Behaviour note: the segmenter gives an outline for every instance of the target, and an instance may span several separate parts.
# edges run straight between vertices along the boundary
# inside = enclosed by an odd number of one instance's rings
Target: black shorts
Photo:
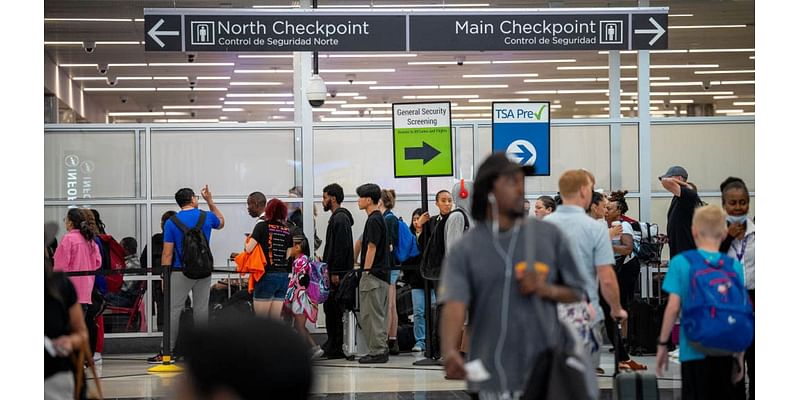
[[[734,386],[731,381],[733,369],[736,364],[733,356],[713,357],[708,356],[702,360],[681,362],[681,400],[728,400],[734,398]]]

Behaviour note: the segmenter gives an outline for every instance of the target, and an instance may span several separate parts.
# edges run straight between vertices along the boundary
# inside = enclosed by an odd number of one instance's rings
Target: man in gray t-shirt
[[[490,375],[489,379],[481,382],[469,382],[469,391],[499,394],[505,392],[518,393],[522,391],[537,357],[547,346],[542,337],[546,329],[553,329],[557,321],[556,302],[578,302],[585,286],[584,278],[573,257],[566,239],[554,225],[532,219],[523,220],[523,172],[519,165],[511,163],[503,153],[494,153],[482,164],[477,174],[472,195],[472,215],[476,225],[446,254],[439,291],[440,302],[444,304],[442,315],[442,352],[447,375],[452,378],[466,378],[463,358],[457,348],[465,315],[469,311],[470,360],[480,360]],[[535,266],[527,265],[527,247],[535,245]],[[536,223],[536,239],[526,236],[525,223]]]
[[[611,307],[612,317],[625,320],[627,315],[620,305],[618,284],[614,269],[614,256],[607,228],[586,214],[585,210],[592,198],[592,181],[585,170],[571,170],[566,172],[559,178],[559,190],[563,203],[556,211],[545,218],[545,220],[558,226],[571,243],[571,248],[580,267],[588,276],[587,285],[584,289],[588,295],[592,310],[587,309],[584,304],[574,304],[559,306],[562,315],[575,325],[584,340],[588,353],[592,355],[595,368],[599,367],[599,349],[602,342],[602,329],[604,317],[600,304],[597,283],[599,279],[603,296]],[[591,313],[597,314],[592,318]]]

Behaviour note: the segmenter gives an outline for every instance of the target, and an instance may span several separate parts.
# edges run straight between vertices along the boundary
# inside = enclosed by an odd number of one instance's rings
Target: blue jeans
[[[424,350],[426,346],[425,345],[426,333],[425,308],[424,289],[412,289],[413,316],[415,344],[418,347]],[[435,291],[431,290],[431,306],[435,306],[436,300]]]

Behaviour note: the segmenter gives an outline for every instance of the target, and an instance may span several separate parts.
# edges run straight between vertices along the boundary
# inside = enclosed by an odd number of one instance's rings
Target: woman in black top
[[[407,283],[411,286],[412,290],[413,315],[415,344],[411,351],[420,352],[425,350],[426,328],[424,309],[424,279],[421,275],[418,268],[427,243],[429,236],[423,229],[423,225],[420,222],[420,218],[423,214],[423,210],[419,208],[412,213],[412,222],[410,228],[416,239],[421,254],[404,262],[407,265],[415,265],[418,269],[412,270],[405,270],[403,274]],[[435,304],[435,295],[432,291],[431,296],[431,304]]]
[[[253,294],[255,315],[281,320],[281,312],[288,287],[290,270],[287,251],[291,245],[291,231],[287,223],[288,210],[286,204],[277,199],[273,198],[267,204],[264,215],[263,220],[259,220],[254,228],[251,236],[246,242],[245,251],[249,253],[255,249],[256,244],[260,245],[266,259],[265,274],[256,282]]]
[[[75,351],[86,345],[88,338],[88,332],[81,307],[77,300],[77,295],[73,285],[65,275],[60,273],[54,273],[45,263],[45,289],[44,294],[45,322],[44,326],[45,332],[45,400],[52,399],[72,399],[74,395],[75,382],[74,373],[74,367],[69,357]]]

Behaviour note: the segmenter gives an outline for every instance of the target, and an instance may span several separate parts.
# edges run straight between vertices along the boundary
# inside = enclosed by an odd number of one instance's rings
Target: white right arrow
[[[633,32],[636,34],[655,34],[655,36],[650,40],[649,45],[652,46],[666,31],[656,22],[654,18],[650,17],[649,22],[657,29],[637,29]]]
[[[160,19],[148,32],[148,34],[161,48],[165,47],[164,42],[160,40],[159,35],[168,36],[179,36],[179,31],[158,31],[158,28],[165,22],[164,19]]]

